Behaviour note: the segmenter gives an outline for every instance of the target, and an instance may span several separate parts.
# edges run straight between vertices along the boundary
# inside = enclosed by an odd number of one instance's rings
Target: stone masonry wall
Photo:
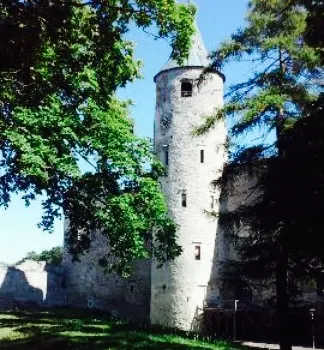
[[[235,235],[239,237],[243,237],[249,234],[249,228],[241,224],[237,223],[229,233],[229,227],[225,224],[218,225],[218,231],[216,237],[214,262],[209,284],[208,286],[206,299],[212,304],[218,304],[225,301],[232,300],[240,298],[237,292],[235,283],[230,286],[223,286],[224,277],[222,269],[229,260],[239,260],[235,244]],[[231,184],[228,195],[221,204],[220,211],[220,216],[225,212],[232,212],[238,209],[241,204],[251,205],[261,199],[262,192],[258,184],[258,172],[252,176],[246,173],[241,173],[241,175],[236,177]],[[269,300],[273,299],[276,293],[274,281],[273,280],[270,288],[269,284],[263,285],[249,280],[248,285],[251,290],[251,302],[256,305],[263,306],[269,306]],[[307,284],[301,286],[301,294],[296,298],[301,306],[304,303],[313,303],[322,302],[323,298],[319,297],[315,287]],[[266,166],[260,164],[259,175],[262,171],[266,171]]]
[[[0,308],[4,309],[16,307],[40,307],[65,306],[65,284],[63,270],[61,267],[47,265],[46,262],[38,262],[29,260],[19,265],[13,266],[9,266],[4,264],[0,264]]]
[[[223,79],[219,74],[215,73],[207,75],[202,83],[198,84],[203,69],[195,68],[179,68],[162,72],[156,77],[157,95],[155,126],[155,151],[162,162],[166,163],[166,152],[168,152],[168,175],[160,180],[169,208],[169,213],[178,226],[178,241],[184,252],[173,262],[165,265],[162,269],[157,269],[153,262],[152,269],[151,300],[151,323],[188,330],[193,329],[200,316],[207,287],[211,274],[217,228],[217,220],[208,217],[204,211],[218,210],[220,191],[211,186],[211,182],[221,174],[226,158],[225,144],[226,138],[226,129],[223,121],[219,121],[211,131],[199,137],[193,134],[194,128],[202,124],[204,117],[212,115],[223,105]],[[193,81],[193,90],[191,97],[181,97],[181,81]],[[170,120],[170,125],[167,129],[162,123],[167,115]],[[196,249],[200,249],[201,256],[197,260],[195,255]],[[182,205],[182,195],[186,195],[186,206]],[[203,151],[204,160],[200,159]]]
[[[220,204],[219,211],[220,223],[217,228],[215,247],[215,251],[213,259],[213,267],[211,273],[206,295],[206,302],[211,305],[220,305],[224,302],[235,299],[235,286],[230,287],[230,291],[224,284],[224,268],[229,260],[234,260],[238,258],[235,246],[235,239],[233,235],[244,236],[248,233],[248,228],[243,226],[233,227],[234,231],[228,232],[229,228],[226,222],[221,221],[222,213],[232,212],[236,210],[240,205],[244,204],[248,205],[258,200],[260,193],[256,186],[257,184],[257,177],[252,178],[247,174],[242,174],[242,175],[234,179],[230,186],[228,195],[223,198]]]
[[[116,317],[130,320],[145,321],[149,321],[150,295],[150,261],[142,261],[134,264],[134,273],[127,279],[111,274],[105,274],[103,268],[98,264],[98,260],[105,255],[108,249],[108,240],[98,232],[91,233],[91,247],[88,253],[81,255],[78,262],[73,262],[72,257],[68,252],[68,246],[65,247],[63,257],[63,263],[66,273],[67,300],[67,304],[72,307],[91,308],[101,309],[107,311]]]

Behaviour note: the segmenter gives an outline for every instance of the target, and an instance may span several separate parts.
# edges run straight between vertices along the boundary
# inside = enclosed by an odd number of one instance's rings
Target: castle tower
[[[180,67],[172,58],[155,77],[157,89],[156,112],[154,130],[155,150],[158,157],[167,166],[168,175],[160,180],[169,208],[169,214],[178,226],[178,243],[182,246],[183,252],[175,261],[166,264],[159,270],[153,262],[151,273],[151,301],[150,318],[152,323],[188,330],[192,329],[203,303],[212,271],[217,227],[217,220],[209,218],[204,211],[218,210],[220,193],[211,186],[211,181],[219,177],[226,159],[225,145],[226,137],[226,129],[223,121],[219,121],[212,130],[202,136],[193,135],[194,128],[201,124],[206,116],[214,114],[223,104],[223,88],[224,76],[216,70],[207,74],[198,85],[199,78],[205,67],[209,65],[208,55],[197,28],[189,56],[184,65]]]

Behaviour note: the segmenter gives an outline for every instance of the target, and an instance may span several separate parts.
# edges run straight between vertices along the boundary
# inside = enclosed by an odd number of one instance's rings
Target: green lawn
[[[59,310],[55,312],[19,313],[21,314],[5,313],[0,314],[0,349],[16,349],[25,350],[54,349],[58,350],[65,349],[94,349],[98,350],[119,349],[138,349],[179,350],[183,349],[200,350],[207,349],[216,350],[229,350],[234,347],[224,343],[209,343],[177,336],[139,331],[124,323],[113,322],[103,317],[87,316],[83,316],[74,312],[63,312]]]

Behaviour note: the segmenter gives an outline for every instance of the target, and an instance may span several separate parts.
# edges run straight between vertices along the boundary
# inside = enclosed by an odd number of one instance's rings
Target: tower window
[[[213,195],[211,197],[211,209],[214,209],[215,205],[215,199]]]
[[[191,97],[192,95],[193,88],[193,84],[191,82],[187,81],[183,81],[181,84],[181,97]]]
[[[187,196],[186,192],[183,192],[181,195],[181,203],[182,207],[187,207]]]
[[[204,150],[200,150],[200,162],[203,163],[204,163]]]
[[[196,245],[195,248],[195,260],[201,260],[201,247],[200,245]]]

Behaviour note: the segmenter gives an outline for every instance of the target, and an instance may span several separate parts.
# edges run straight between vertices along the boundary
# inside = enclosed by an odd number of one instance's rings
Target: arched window
[[[191,81],[182,81],[181,86],[181,97],[192,97],[193,85]]]

